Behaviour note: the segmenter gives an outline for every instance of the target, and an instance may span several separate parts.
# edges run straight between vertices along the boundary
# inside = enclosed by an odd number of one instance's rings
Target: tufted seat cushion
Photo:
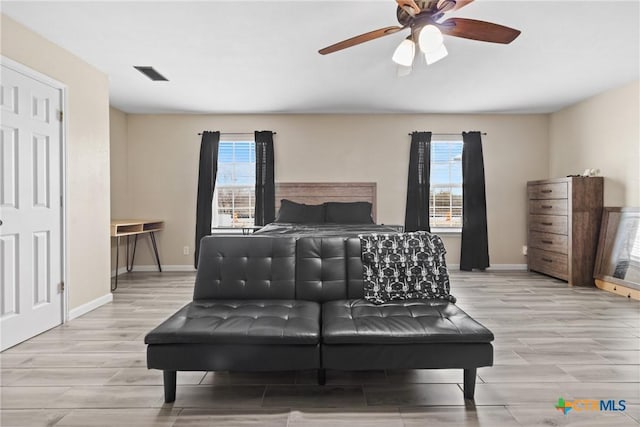
[[[452,303],[440,300],[410,300],[394,301],[382,304],[375,304],[363,299],[325,302],[323,306],[323,341],[327,344],[409,344],[432,343],[490,343],[494,338],[491,332]]]
[[[314,302],[297,300],[198,300],[188,304],[144,337],[146,344],[220,344],[313,345],[319,343],[320,327],[320,305]]]

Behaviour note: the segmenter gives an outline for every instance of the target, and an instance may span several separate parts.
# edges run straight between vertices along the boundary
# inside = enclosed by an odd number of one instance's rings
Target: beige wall
[[[640,82],[637,82],[609,91],[552,114],[550,121],[550,173],[554,178],[571,174],[579,174],[587,168],[598,168],[605,179],[604,198],[605,206],[640,206]]]
[[[110,171],[111,183],[110,187],[111,207],[111,218],[116,219],[123,219],[127,217],[129,195],[128,182],[128,165],[127,114],[115,108],[111,107],[109,110],[110,126]],[[112,276],[115,272],[116,256],[116,243],[115,239],[111,239],[111,256]],[[120,271],[123,271],[125,264],[122,257],[119,261],[120,265]],[[121,249],[124,249],[124,242],[121,242]]]
[[[492,264],[523,264],[527,261],[520,251],[526,240],[525,187],[528,180],[548,177],[548,115],[233,115],[132,115],[127,115],[128,171],[118,167],[113,169],[114,174],[127,174],[130,199],[126,208],[114,205],[113,210],[130,217],[157,217],[166,221],[166,230],[158,234],[161,257],[164,265],[192,265],[193,255],[183,256],[183,247],[188,245],[192,254],[194,245],[196,190],[200,137],[196,134],[204,130],[220,130],[226,132],[242,132],[266,129],[275,130],[276,181],[336,182],[343,181],[375,181],[378,186],[378,221],[384,223],[402,225],[404,218],[409,140],[408,133],[414,130],[430,130],[436,132],[459,132],[465,130],[479,130],[489,133],[483,139],[487,187],[489,243]],[[449,252],[448,263],[459,263],[460,235],[443,236]],[[144,239],[136,255],[136,265],[153,265],[148,239]]]
[[[127,114],[115,108],[111,107],[109,110],[110,146],[110,177],[111,217],[121,219],[125,217],[127,213],[128,199],[128,155]]]
[[[109,101],[107,76],[72,54],[36,34],[8,17],[1,15],[2,55],[49,76],[66,85],[67,108],[66,112],[67,122],[66,154],[67,178],[66,186],[67,232],[67,287],[69,294],[69,308],[73,309],[109,293],[109,213],[110,209],[109,190]]]

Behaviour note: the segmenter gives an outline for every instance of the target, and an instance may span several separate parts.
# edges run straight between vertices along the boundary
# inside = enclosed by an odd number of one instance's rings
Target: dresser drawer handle
[[[540,192],[545,193],[552,193],[552,190],[543,190]]]
[[[547,244],[553,244],[553,241],[549,240],[543,240],[540,242]]]
[[[542,222],[541,224],[545,226],[551,226],[554,224],[550,222]]]
[[[546,258],[542,258],[542,261],[549,262],[547,263],[552,263],[553,261],[552,259]]]
[[[550,209],[554,207],[551,205],[542,205],[541,207],[544,209]]]

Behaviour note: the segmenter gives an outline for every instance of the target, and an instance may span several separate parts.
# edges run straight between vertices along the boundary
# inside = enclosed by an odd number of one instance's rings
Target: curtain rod
[[[432,135],[439,136],[458,136],[462,134],[462,132],[458,133],[432,133]],[[487,135],[487,133],[486,132],[482,132],[481,135]],[[409,136],[413,135],[411,134],[413,133],[408,133]],[[415,132],[417,132],[416,130]]]
[[[219,134],[224,135],[254,135],[254,132],[222,132]],[[273,132],[274,135],[278,133],[277,132]],[[197,135],[202,135],[202,133],[198,133]]]

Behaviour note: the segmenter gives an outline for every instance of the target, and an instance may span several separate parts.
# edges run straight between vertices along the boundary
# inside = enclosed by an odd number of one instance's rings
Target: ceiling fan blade
[[[488,22],[463,18],[450,18],[443,22],[435,25],[439,27],[443,34],[481,41],[505,44],[509,44],[520,35],[521,31],[500,25]]]
[[[347,48],[372,40],[388,35],[393,34],[405,28],[406,27],[392,26],[383,28],[359,35],[342,41],[319,50],[320,54],[324,55],[338,51]]]
[[[414,16],[420,13],[421,11],[420,7],[416,4],[415,0],[396,0],[400,8],[404,9],[408,13],[413,15],[411,16]]]

